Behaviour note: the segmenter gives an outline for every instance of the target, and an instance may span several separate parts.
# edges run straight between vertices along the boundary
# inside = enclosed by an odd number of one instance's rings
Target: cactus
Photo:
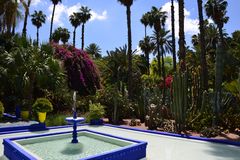
[[[186,114],[188,103],[187,98],[188,100],[188,94],[187,77],[187,73],[182,73],[184,74],[179,73],[175,73],[173,79],[173,101],[171,106],[171,110],[174,118],[177,132],[181,133],[182,130],[184,130],[186,123]]]

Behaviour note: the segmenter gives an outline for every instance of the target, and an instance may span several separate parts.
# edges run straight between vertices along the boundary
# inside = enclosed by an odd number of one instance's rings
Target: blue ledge
[[[109,152],[104,152],[104,153],[88,157],[81,159],[82,160],[124,160],[138,160],[146,157],[146,152],[147,142],[139,141],[115,136],[107,134],[89,130],[85,129],[81,129],[83,130],[78,130],[78,132],[82,132],[83,131],[105,136],[123,140],[136,143],[128,146],[123,147]],[[13,138],[8,138],[3,140],[4,150],[4,155],[10,159],[11,160],[23,160],[21,159],[28,160],[36,160],[37,158],[32,155],[24,150],[24,149],[20,147],[13,142],[14,140],[27,139],[39,137],[42,137],[54,135],[59,135],[69,133],[71,133],[71,131],[66,131],[68,132],[55,133],[40,135],[29,136]]]

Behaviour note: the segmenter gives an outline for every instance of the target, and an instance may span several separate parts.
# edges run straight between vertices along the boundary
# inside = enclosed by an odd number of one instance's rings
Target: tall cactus
[[[173,79],[173,101],[171,107],[172,113],[174,117],[176,125],[176,128],[177,132],[182,133],[180,132],[184,130],[186,123],[186,114],[188,103],[187,101],[188,97],[188,88],[187,83],[188,79],[187,77],[187,73],[175,73]]]

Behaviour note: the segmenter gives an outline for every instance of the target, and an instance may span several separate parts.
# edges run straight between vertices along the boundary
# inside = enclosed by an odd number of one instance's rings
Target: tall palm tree
[[[175,42],[176,44],[175,39],[175,21],[174,14],[175,16],[174,5],[174,0],[171,0],[171,18],[172,32],[172,48],[173,62],[173,68],[176,73],[176,46]]]
[[[52,39],[55,43],[59,43],[60,39],[64,45],[65,44],[68,42],[68,41],[70,37],[70,33],[67,28],[57,27],[59,28],[55,29],[52,35]]]
[[[128,57],[128,94],[130,99],[132,99],[133,95],[132,84],[132,42],[131,25],[131,7],[133,3],[133,0],[118,0],[118,2],[119,2],[126,7],[127,21],[128,37],[128,49],[127,53]]]
[[[141,17],[140,22],[144,25],[145,29],[145,38],[147,35],[147,30],[146,32],[147,28],[147,27],[149,24],[149,17],[150,13],[148,12],[144,14],[143,13],[142,19]]]
[[[213,125],[216,125],[217,121],[218,121],[220,108],[221,96],[221,87],[223,74],[224,62],[223,63],[224,57],[224,49],[225,51],[224,36],[223,31],[224,23],[227,23],[229,17],[226,16],[227,10],[227,5],[228,5],[227,1],[223,0],[208,0],[206,4],[205,3],[205,8],[207,16],[211,18],[217,26],[219,31],[220,41],[216,54],[216,62],[215,81],[215,87],[214,106],[214,111],[216,118],[213,119]]]
[[[180,66],[182,72],[183,70],[183,73],[186,69],[185,59],[186,53],[185,43],[184,26],[184,0],[178,0],[179,4],[179,54]]]
[[[161,60],[160,43],[160,32],[164,25],[167,17],[166,16],[167,13],[162,11],[161,7],[160,9],[159,9],[155,7],[152,7],[151,14],[149,20],[150,20],[149,23],[150,27],[153,27],[155,31],[156,35],[156,43],[154,44],[158,45],[156,47],[157,54],[158,68],[159,72],[158,70],[159,76],[163,75],[161,73]]]
[[[80,27],[81,22],[79,18],[81,16],[79,14],[81,13],[76,13],[74,12],[73,14],[69,16],[69,20],[71,24],[74,28],[73,35],[73,45],[75,48],[75,41],[76,33],[76,29],[79,25]]]
[[[208,72],[206,58],[206,52],[205,35],[204,22],[203,15],[202,0],[198,0],[198,5],[199,21],[200,38],[201,57],[200,59],[201,63],[201,88],[202,92],[204,90],[208,90]]]
[[[22,5],[23,4],[25,11],[24,20],[22,32],[22,36],[25,37],[26,37],[27,31],[26,27],[27,29],[27,22],[29,14],[29,10],[31,2],[31,0],[28,0],[27,5],[24,0],[21,0]]]
[[[0,8],[1,21],[2,26],[1,28],[2,32],[6,31],[9,35],[14,34],[15,34],[15,28],[17,23],[21,18],[21,12],[19,6],[19,4],[17,0],[13,1],[14,0],[8,1],[10,0],[2,0],[0,3],[1,7]]]
[[[139,45],[142,51],[144,52],[147,64],[147,73],[149,76],[150,72],[150,66],[149,57],[150,53],[154,50],[155,45],[154,44],[151,40],[149,36],[146,36],[144,39],[139,41]]]
[[[43,25],[41,24],[45,23],[46,19],[46,15],[41,11],[36,11],[35,9],[34,14],[31,15],[32,19],[31,19],[33,26],[34,24],[37,28],[37,47],[39,43],[39,28]]]
[[[95,43],[90,43],[92,44],[88,44],[90,45],[85,49],[87,53],[93,56],[93,58],[97,58],[95,59],[100,58],[101,58],[101,48]]]
[[[56,5],[60,2],[60,3],[63,1],[59,0],[51,0],[53,4],[53,9],[52,14],[50,27],[50,31],[49,42],[51,42],[52,38],[52,34],[53,22],[54,18],[55,10]]]
[[[85,23],[91,18],[91,14],[90,11],[92,10],[87,7],[83,7],[83,5],[80,9],[80,15],[79,13],[80,17],[78,18],[80,18],[82,25],[82,51],[84,48],[84,31]]]

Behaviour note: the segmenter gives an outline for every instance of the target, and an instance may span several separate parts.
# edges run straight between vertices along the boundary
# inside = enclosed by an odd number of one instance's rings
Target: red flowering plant
[[[59,59],[63,62],[66,72],[68,80],[68,86],[72,89],[79,92],[77,93],[83,96],[88,95],[95,94],[97,89],[100,89],[100,79],[99,72],[96,66],[93,62],[92,60],[86,52],[82,50],[76,48],[70,45],[64,45],[52,44],[55,49],[55,57]]]

